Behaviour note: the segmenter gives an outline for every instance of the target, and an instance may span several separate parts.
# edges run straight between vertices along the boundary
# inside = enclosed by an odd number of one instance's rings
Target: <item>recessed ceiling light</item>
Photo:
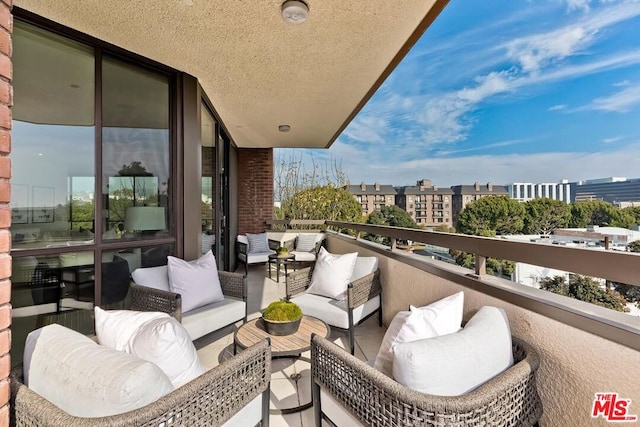
[[[296,24],[299,24],[304,22],[308,19],[309,9],[308,5],[304,1],[298,0],[286,0],[282,5],[281,12],[283,19],[288,22]]]
[[[282,132],[289,132],[291,130],[291,126],[289,125],[279,125],[278,128],[279,131]]]

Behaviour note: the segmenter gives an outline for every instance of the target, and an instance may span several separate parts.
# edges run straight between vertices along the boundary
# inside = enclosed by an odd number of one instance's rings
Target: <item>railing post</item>
[[[392,251],[396,249],[397,243],[397,239],[395,237],[391,237],[393,238],[390,238],[390,242],[391,248]]]
[[[475,254],[475,273],[476,275],[481,276],[486,275],[486,257],[483,256],[478,254]]]

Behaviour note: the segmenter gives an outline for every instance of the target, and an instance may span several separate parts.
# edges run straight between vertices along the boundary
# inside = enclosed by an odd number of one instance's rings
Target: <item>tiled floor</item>
[[[296,406],[311,401],[310,367],[308,362],[298,361],[291,359],[275,359],[272,364],[271,397],[271,409],[281,409]],[[285,281],[283,276],[279,283],[268,278],[266,267],[262,265],[249,266],[248,285],[248,291],[249,319],[259,316],[260,309],[266,307],[270,302],[283,298],[285,294]],[[203,363],[208,367],[214,367],[227,357],[231,356],[233,349],[233,337],[234,327],[229,327],[224,330],[211,334],[196,341],[199,355]],[[377,317],[374,315],[355,329],[356,345],[355,356],[363,360],[371,360],[375,357],[385,332],[384,328],[379,328]],[[272,427],[288,426],[299,427],[314,427],[313,408],[301,412],[284,415],[270,415],[270,423]],[[343,331],[332,330],[330,339],[345,348],[346,336]],[[289,377],[295,373],[300,374],[300,378],[296,381]]]

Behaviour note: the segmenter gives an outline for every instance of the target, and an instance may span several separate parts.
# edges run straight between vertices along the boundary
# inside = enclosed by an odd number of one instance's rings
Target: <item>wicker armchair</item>
[[[235,425],[269,425],[269,410],[271,363],[271,354],[269,342],[264,340],[203,374],[197,378],[150,404],[139,409],[116,415],[96,418],[83,418],[70,415],[28,388],[23,382],[22,365],[15,368],[11,371],[10,425],[18,427],[79,427],[168,426],[220,426],[230,420]],[[261,404],[261,421],[253,416],[257,411],[242,412],[233,420],[233,416],[249,405]]]
[[[289,273],[286,279],[286,298],[298,304],[304,313],[321,319],[334,328],[346,330],[348,335],[348,342],[350,353],[354,354],[355,346],[354,331],[356,326],[377,312],[380,326],[382,326],[382,315],[380,271],[376,266],[375,271],[352,281],[348,286],[346,300],[336,304],[334,300],[317,296],[309,297],[305,292],[311,282],[314,266]]]
[[[538,355],[532,347],[516,337],[512,337],[514,365],[478,388],[464,395],[451,397],[428,395],[410,389],[398,383],[329,341],[318,336],[313,336],[311,344],[312,392],[316,425],[322,425],[322,419],[341,425],[352,425],[360,423],[367,426],[468,426],[491,425],[528,426],[535,425],[543,412],[541,401],[536,390],[535,373],[539,365]],[[331,416],[322,410],[326,407]]]
[[[225,301],[212,304],[183,313],[181,295],[167,290],[144,286],[134,282],[130,283],[131,291],[131,303],[130,310],[141,311],[157,311],[167,313],[183,323],[193,340],[194,339],[241,320],[246,322],[247,316],[247,277],[241,274],[222,271],[218,271],[222,292],[225,297]],[[231,316],[220,321],[213,320],[213,316],[219,315],[222,304],[227,308],[223,311]],[[234,306],[233,310],[229,310],[230,305]]]

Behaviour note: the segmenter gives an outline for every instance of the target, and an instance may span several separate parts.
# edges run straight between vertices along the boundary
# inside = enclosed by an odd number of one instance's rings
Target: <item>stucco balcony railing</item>
[[[344,230],[381,235],[391,239],[390,247],[335,232],[328,231],[327,250],[336,253],[358,252],[366,256],[378,256],[383,290],[383,320],[387,325],[398,311],[407,309],[409,305],[423,305],[461,290],[465,292],[465,316],[466,320],[483,305],[490,305],[505,308],[513,334],[534,345],[540,353],[541,365],[537,376],[539,392],[544,402],[544,415],[540,425],[558,425],[579,426],[596,424],[605,420],[591,418],[595,393],[616,392],[620,398],[631,399],[629,414],[640,415],[640,318],[485,274],[482,267],[487,257],[523,262],[629,284],[640,285],[640,254],[565,247],[444,233],[372,225],[326,221],[330,229]],[[459,266],[394,248],[395,240],[409,240],[431,245],[462,250],[476,255],[478,268],[475,272]]]

